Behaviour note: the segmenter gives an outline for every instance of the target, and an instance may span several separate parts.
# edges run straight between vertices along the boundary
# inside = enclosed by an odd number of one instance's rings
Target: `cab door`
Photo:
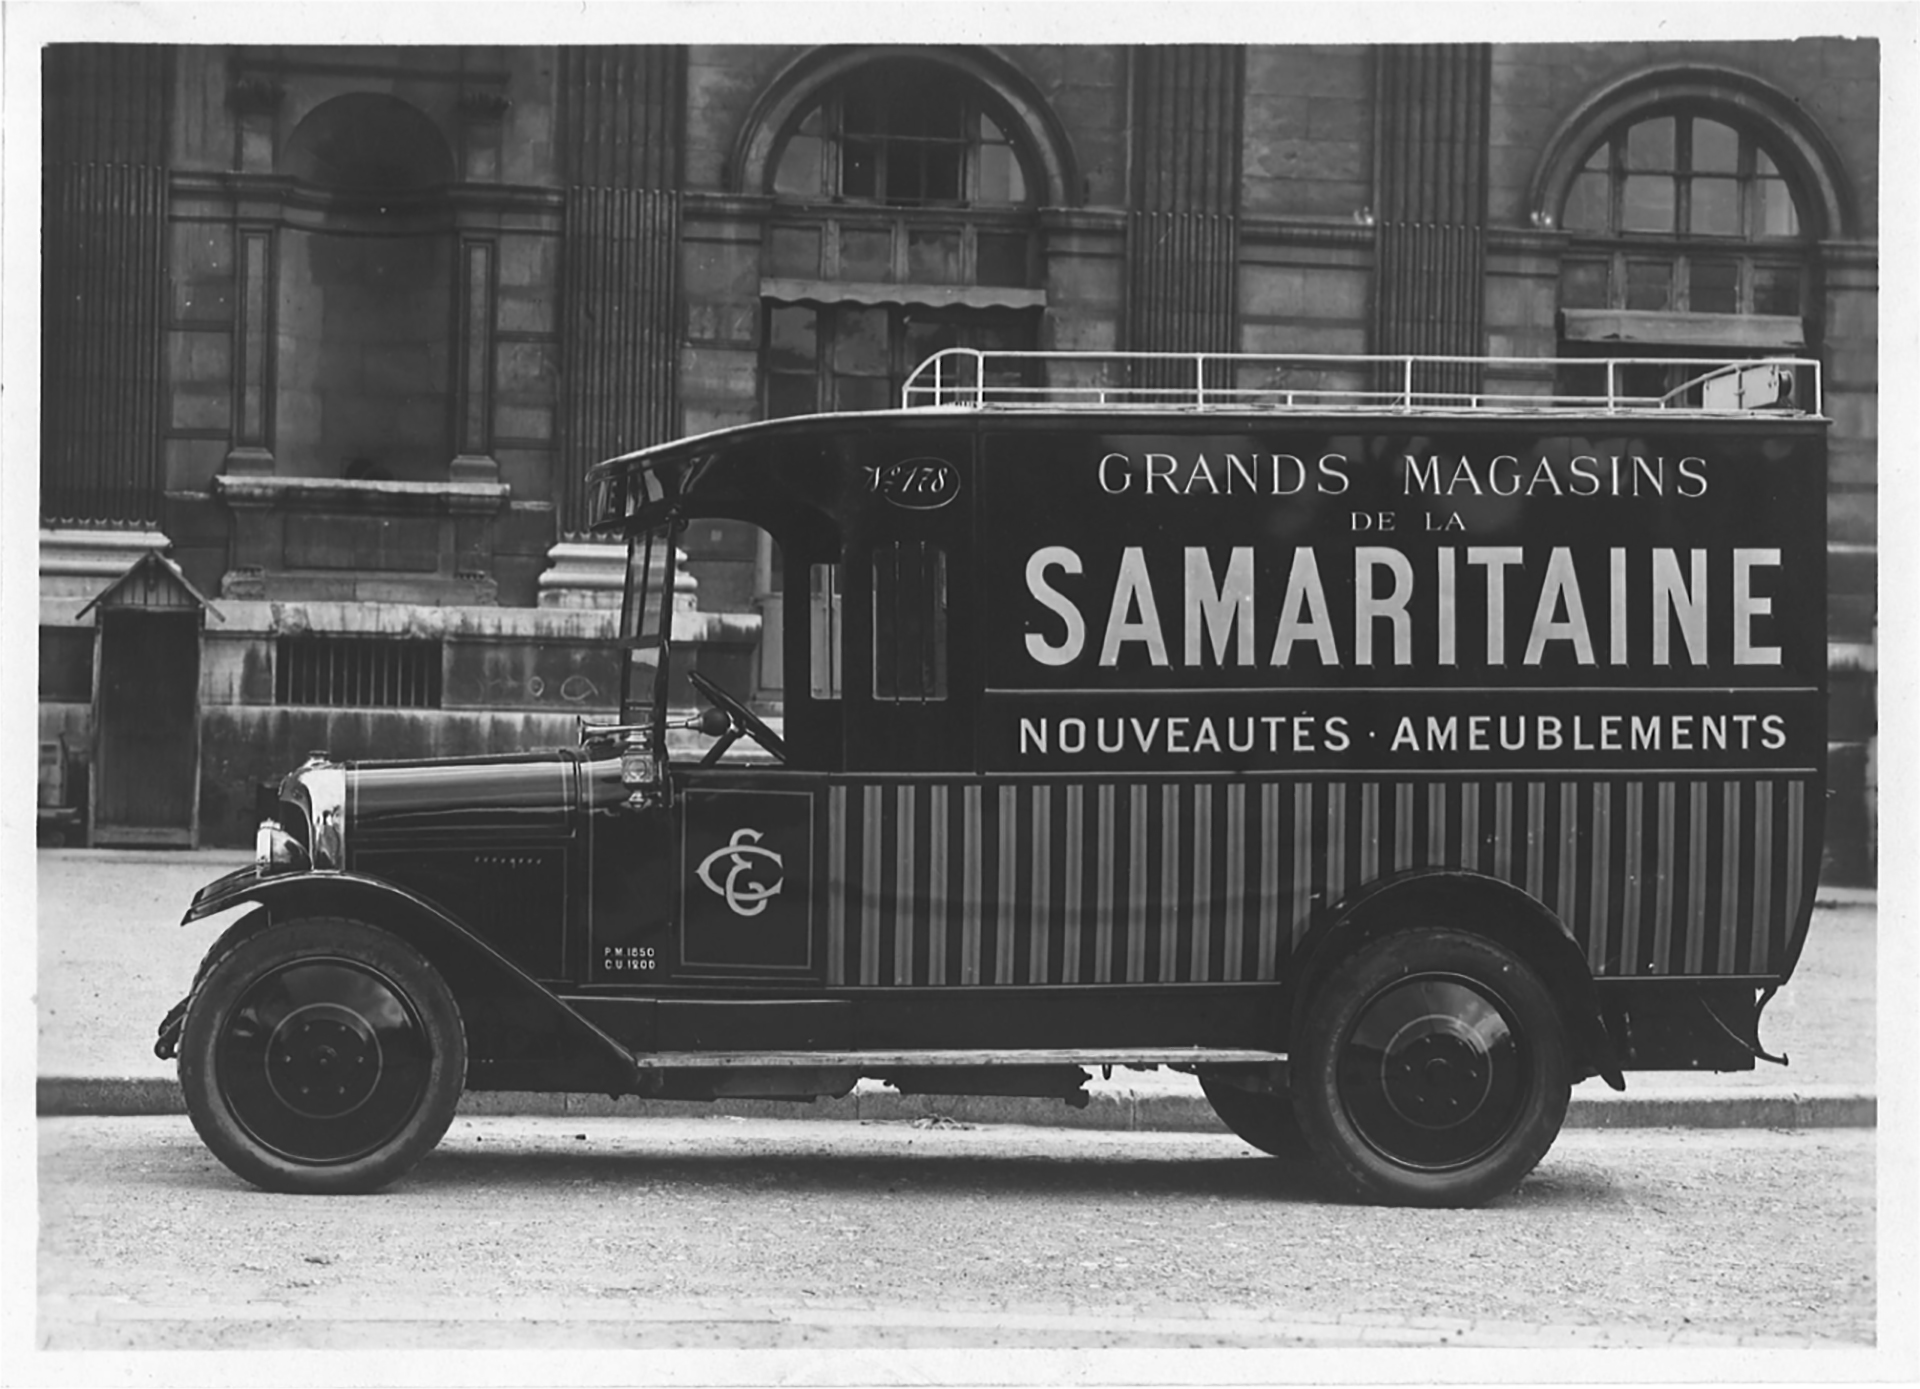
[[[860,459],[861,503],[848,528],[844,573],[846,766],[849,771],[963,770],[972,768],[972,732],[979,687],[970,661],[975,615],[969,598],[977,584],[971,521],[972,437],[965,433],[935,434],[897,432],[864,440]]]
[[[773,768],[726,767],[675,769],[674,821],[680,927],[673,969],[677,979],[752,980],[798,984],[818,982],[821,970],[815,891],[825,776]]]

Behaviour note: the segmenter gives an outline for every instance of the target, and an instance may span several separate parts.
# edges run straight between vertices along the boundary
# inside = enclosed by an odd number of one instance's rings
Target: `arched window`
[[[763,250],[762,405],[767,416],[897,406],[902,380],[927,354],[949,346],[1020,350],[1035,347],[1041,307],[1036,234],[1046,166],[1021,124],[1021,110],[978,71],[954,63],[888,52],[840,69],[790,106],[756,176],[775,201]]]
[[[960,73],[929,63],[899,63],[875,72],[862,72],[836,83],[806,115],[786,142],[775,169],[772,190],[777,197],[877,203],[892,206],[1019,206],[1028,202],[1028,185],[1019,150],[973,86]]]
[[[1674,109],[1640,117],[1617,127],[1598,143],[1569,184],[1557,221],[1573,238],[1562,266],[1561,307],[1566,310],[1798,317],[1805,312],[1807,245],[1794,191],[1763,137],[1711,114]]]

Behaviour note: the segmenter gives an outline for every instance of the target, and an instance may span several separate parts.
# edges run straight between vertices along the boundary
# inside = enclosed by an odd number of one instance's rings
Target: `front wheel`
[[[1511,1191],[1536,1166],[1558,1134],[1570,1099],[1570,1068],[1558,1010],[1548,989],[1526,963],[1494,941],[1450,929],[1396,932],[1364,948],[1332,970],[1302,1019],[1300,1062],[1294,1073],[1295,1109],[1306,1141],[1331,1178],[1353,1197],[1392,1205],[1473,1206]]]
[[[404,1174],[445,1135],[464,1085],[467,1047],[458,1005],[440,975],[407,942],[362,921],[315,917],[274,927],[248,939],[212,964],[188,1008],[179,1054],[180,1080],[193,1125],[211,1151],[236,1174],[267,1190],[302,1193],[350,1193],[377,1190]]]

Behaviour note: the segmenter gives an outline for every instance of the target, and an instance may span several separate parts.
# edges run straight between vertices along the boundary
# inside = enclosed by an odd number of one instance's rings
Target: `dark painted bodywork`
[[[805,605],[787,605],[785,765],[674,766],[665,797],[630,805],[617,755],[575,750],[453,762],[348,765],[343,872],[227,877],[204,892],[191,917],[253,899],[284,915],[338,900],[375,920],[390,910],[436,960],[460,947],[477,1086],[674,1089],[620,1061],[654,1053],[956,1049],[1288,1048],[1302,990],[1358,939],[1436,914],[1508,940],[1555,984],[1585,1071],[1752,1065],[1760,994],[1788,978],[1806,934],[1820,846],[1825,683],[1823,422],[1487,418],[959,415],[924,411],[755,425],[601,464],[593,481],[603,530],[722,515],[764,526],[779,544],[786,593],[807,593],[811,565],[841,566],[846,659],[838,698],[811,698]],[[947,681],[938,698],[876,698],[875,554],[903,544],[942,552]],[[1252,640],[1182,625],[1194,546],[1217,587],[1248,554]],[[1683,630],[1652,646],[1658,548],[1701,600],[1696,650]],[[1305,547],[1318,550],[1328,637],[1302,606],[1285,666],[1268,658]],[[1520,549],[1506,662],[1492,661],[1490,569],[1466,547]],[[1360,547],[1396,551],[1413,577],[1404,639],[1392,614],[1360,622],[1357,586],[1400,571]],[[1539,574],[1557,549],[1567,553],[1596,650],[1574,639],[1565,585],[1543,619]],[[1610,598],[1614,549],[1629,552],[1625,607]],[[1501,746],[1501,715],[1531,729],[1525,748]],[[1496,720],[1483,756],[1468,749],[1477,715]],[[1639,473],[1594,466],[1611,458],[1663,460]],[[1087,630],[1072,658],[1042,662],[1072,647],[1068,606]],[[1663,719],[1659,748],[1621,741]],[[1533,661],[1518,656],[1542,620],[1550,633]],[[1140,594],[1158,595],[1159,652]],[[1360,660],[1362,625],[1380,654]]]

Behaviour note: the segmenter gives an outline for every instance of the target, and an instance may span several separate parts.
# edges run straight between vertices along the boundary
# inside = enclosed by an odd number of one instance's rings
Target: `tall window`
[[[943,548],[917,541],[885,544],[875,549],[872,564],[873,699],[888,702],[927,702],[948,698],[947,640],[947,568]]]
[[[1650,116],[1618,128],[1597,146],[1569,186],[1559,223],[1573,237],[1561,274],[1561,305],[1565,310],[1604,309],[1676,313],[1798,316],[1803,313],[1806,289],[1805,242],[1793,192],[1777,161],[1751,132],[1702,114],[1675,112]]]

